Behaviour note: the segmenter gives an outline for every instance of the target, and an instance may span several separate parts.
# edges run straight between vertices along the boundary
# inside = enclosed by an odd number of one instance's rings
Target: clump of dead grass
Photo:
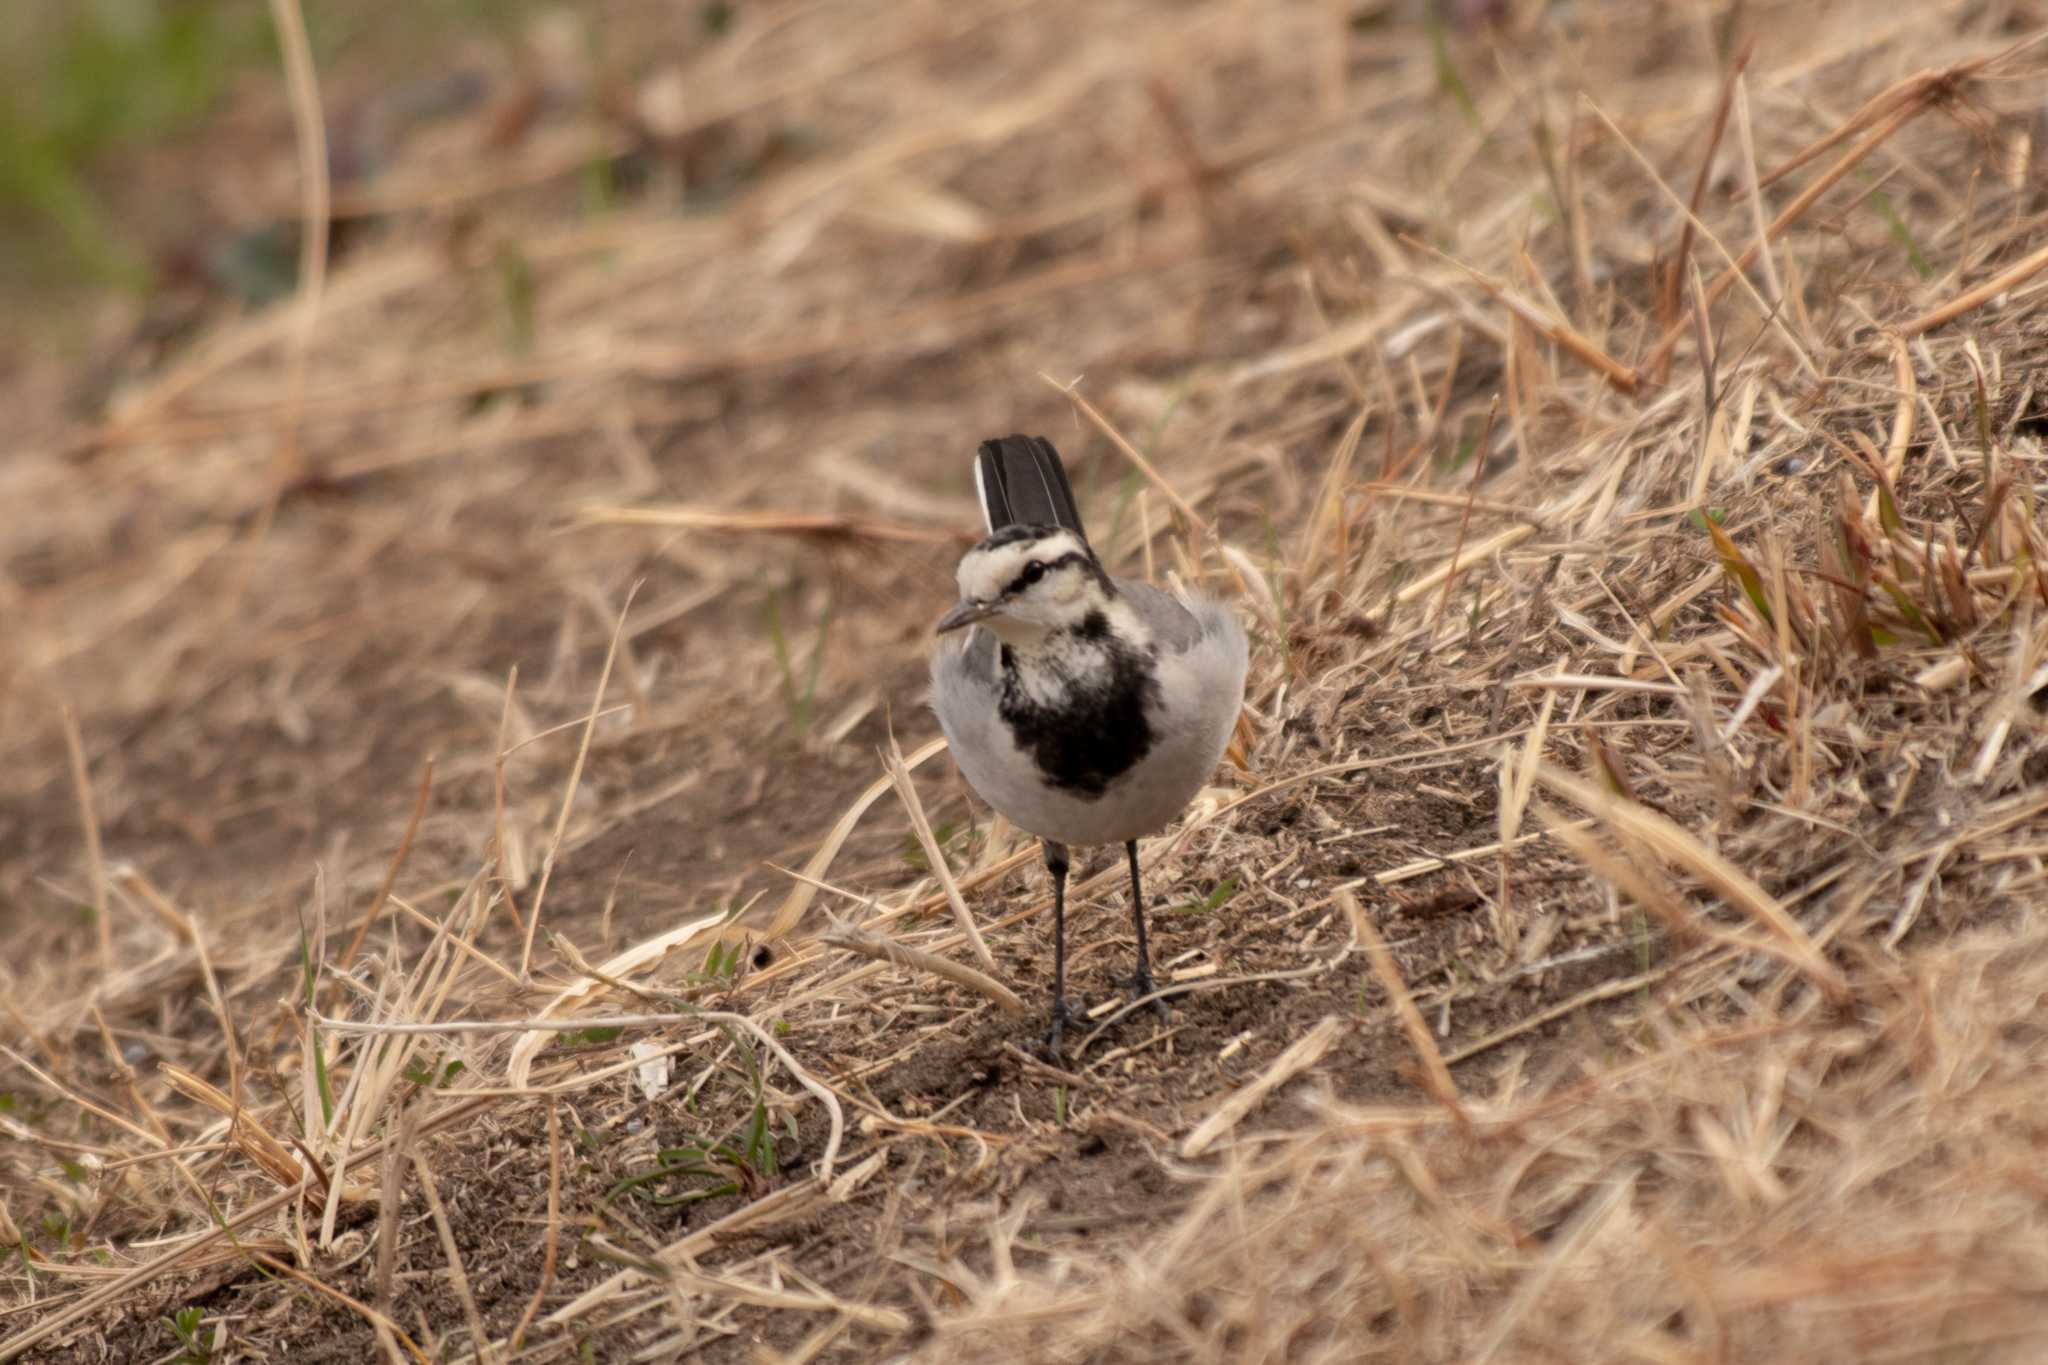
[[[1062,1253],[1040,1274],[981,1287],[970,1306],[946,1318],[926,1357],[1059,1361],[1123,1360],[1911,1359],[1960,1351],[1980,1360],[2026,1360],[2037,1348],[2048,1261],[2038,1252],[2048,1211],[2032,1169],[2041,1131],[2034,1081],[2047,1040],[2036,1006],[2048,984],[2048,942],[2035,919],[2021,930],[1971,934],[1903,965],[1870,953],[1856,963],[1867,1004],[1846,1018],[1808,994],[1798,1006],[1713,1022],[1680,1007],[1646,1010],[1618,1052],[1537,1074],[1511,1067],[1461,1113],[1411,1105],[1357,1106],[1310,1092],[1297,1099],[1294,1126],[1247,1132],[1220,1169],[1199,1179],[1180,1219],[1138,1253],[1102,1261]]]

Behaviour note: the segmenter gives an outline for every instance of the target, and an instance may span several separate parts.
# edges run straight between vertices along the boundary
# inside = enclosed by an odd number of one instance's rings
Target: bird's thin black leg
[[[1153,993],[1155,986],[1150,970],[1148,944],[1136,840],[1126,842],[1132,888],[1132,909],[1137,948],[1137,970],[1131,982],[1134,998],[1142,998]],[[1155,999],[1152,1003],[1161,1018],[1166,1017],[1168,1010],[1164,999]]]
[[[1065,884],[1070,865],[1066,846],[1048,840],[1043,842],[1043,854],[1046,867],[1052,879],[1054,899],[1055,975],[1050,1027],[1046,1041],[1046,1050],[1056,1061],[1059,1057],[1064,1028],[1075,1019],[1065,999],[1064,900]]]

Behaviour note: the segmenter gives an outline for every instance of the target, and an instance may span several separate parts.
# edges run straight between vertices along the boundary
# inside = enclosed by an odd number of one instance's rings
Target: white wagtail
[[[974,470],[989,535],[965,554],[956,573],[961,599],[936,625],[940,635],[979,625],[961,645],[941,644],[932,661],[933,706],[957,762],[975,792],[1016,825],[1040,838],[1054,893],[1055,976],[1048,1050],[1057,1055],[1063,1030],[1073,1018],[1065,998],[1064,897],[1069,845],[1122,842],[1130,864],[1138,969],[1129,983],[1138,998],[1153,992],[1136,842],[1174,819],[1212,774],[1240,715],[1247,664],[1247,639],[1231,612],[1213,601],[1179,599],[1150,585],[1108,575],[1088,543],[1062,463],[1049,440],[1018,435],[982,443]]]

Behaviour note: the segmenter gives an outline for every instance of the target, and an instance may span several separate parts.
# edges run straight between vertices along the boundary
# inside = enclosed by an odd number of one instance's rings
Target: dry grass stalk
[[[296,317],[288,372],[285,415],[276,463],[275,490],[299,476],[302,466],[298,426],[314,338],[318,324],[328,268],[331,189],[325,120],[311,48],[299,0],[270,0],[270,9],[284,63],[296,136],[301,200],[301,226]],[[259,524],[269,526],[277,495],[274,491]]]
[[[1493,1360],[1508,1340],[1515,1335],[1525,1316],[1545,1297],[1559,1275],[1583,1256],[1605,1229],[1610,1219],[1631,1200],[1636,1179],[1634,1172],[1613,1179],[1580,1210],[1548,1252],[1539,1268],[1523,1280],[1480,1343],[1473,1358],[1477,1365]]]
[[[1824,195],[1923,111],[1918,103],[1904,103],[1802,191],[1771,221],[1766,230],[1713,279],[1706,292],[1706,305],[1711,306],[1738,281],[1747,282],[1743,272],[1814,205]],[[1668,331],[1654,358],[1660,361],[1668,355],[1683,327],[1691,322],[1690,316]]]
[[[430,1358],[400,1326],[386,1315],[303,1270],[265,1252],[257,1252],[254,1257],[266,1268],[320,1296],[334,1300],[372,1325],[381,1348],[393,1365],[400,1365],[408,1358],[417,1365],[428,1365]],[[407,1355],[398,1355],[401,1345]]]
[[[75,707],[66,704],[60,711],[75,795],[78,802],[80,825],[84,835],[93,888],[96,935],[101,972],[110,973],[115,969],[108,892],[108,878],[89,773],[79,732]]]
[[[884,794],[894,789],[894,778],[886,774],[870,784],[840,817],[803,869],[804,876],[771,915],[765,931],[769,937],[781,937],[795,929],[814,900],[819,879],[826,872],[869,807]],[[943,736],[931,739],[903,759],[903,767],[910,771],[946,748]]]
[[[551,1098],[547,1107],[547,1126],[549,1161],[549,1175],[546,1235],[539,1283],[511,1335],[507,1349],[513,1358],[518,1356],[527,1332],[546,1299],[555,1277],[561,1227],[561,1175],[562,1169],[559,1110],[555,1101]]]
[[[1064,395],[1085,420],[1109,440],[1119,453],[1167,498],[1190,526],[1198,533],[1206,534],[1213,528],[1141,452],[1125,438],[1105,416],[1078,391],[1079,379],[1065,385],[1041,371],[1039,378],[1046,384]]]
[[[1686,964],[1674,963],[1648,970],[1629,977],[1613,979],[1579,993],[1466,1044],[1445,1055],[1445,1064],[1455,1066],[1482,1056],[1518,1039],[1528,1038],[1552,1024],[1609,1002],[1640,996],[1647,987],[1667,980]]]
[[[1452,570],[1446,575],[1430,619],[1432,632],[1441,619],[1450,597],[1457,576],[1456,567],[1465,545],[1473,512],[1478,485],[1487,465],[1492,447],[1492,439],[1499,408],[1499,400],[1496,394],[1489,404],[1485,421],[1479,440],[1472,452],[1470,481],[1466,500],[1462,508],[1450,559]]]
[[[929,867],[938,881],[957,925],[983,969],[984,975],[995,968],[994,959],[962,897],[945,854],[930,825],[892,728],[889,734],[887,748],[882,754],[885,771],[906,811],[913,831]]]
[[[910,1330],[913,1320],[901,1311],[863,1304],[822,1293],[801,1293],[766,1285],[749,1284],[728,1278],[705,1275],[678,1268],[665,1272],[665,1280],[679,1290],[766,1308],[812,1313],[835,1313],[860,1325],[891,1334],[900,1334]]]
[[[0,1043],[0,1052],[31,1078],[83,1112],[91,1114],[145,1142],[166,1149],[170,1143],[124,1115],[74,1090],[64,1082],[6,1043]]]
[[[1537,527],[1531,525],[1522,525],[1503,530],[1476,545],[1467,547],[1438,566],[1400,588],[1394,599],[1397,604],[1404,605],[1427,595],[1456,573],[1514,547],[1534,535]]]
[[[1230,1095],[1180,1143],[1180,1154],[1183,1159],[1196,1159],[1232,1130],[1275,1091],[1320,1061],[1343,1029],[1343,1021],[1334,1015],[1323,1018],[1307,1033],[1294,1041],[1255,1079]]]
[[[1788,915],[1779,901],[1721,855],[1708,848],[1669,819],[1626,798],[1546,764],[1538,769],[1537,781],[1590,812],[1651,855],[1691,871],[1724,898],[1730,907],[1752,918],[1777,941],[1760,949],[1780,956],[1833,998],[1846,996],[1849,984],[1839,969],[1824,959],[1804,928]]]
[[[534,938],[540,923],[543,904],[557,858],[561,851],[569,817],[587,758],[598,715],[619,650],[625,623],[640,585],[637,581],[628,591],[620,610],[584,725],[577,755],[568,775],[548,849],[542,860],[541,874],[527,919],[518,972],[522,980],[529,978]]]
[[[555,993],[543,1007],[525,1037],[515,1043],[506,1061],[506,1086],[524,1090],[536,1058],[553,1039],[548,1034],[558,1027],[605,1027],[579,1021],[563,1021],[560,1015],[597,996],[599,991],[664,958],[725,924],[725,913],[701,916],[647,939],[587,970],[576,980]]]
[[[1722,259],[1725,267],[1716,284],[1739,283],[1765,321],[1785,342],[1802,368],[1811,376],[1819,373],[1806,347],[1795,337],[1777,309],[1749,280],[1746,272],[1755,255],[1768,255],[1769,231],[1759,234],[1757,247],[1738,260],[1678,195],[1603,108],[1588,99],[1591,109],[1669,203],[1685,216],[1688,232],[1697,231]],[[1709,413],[1715,411],[1715,358],[1708,330],[1708,312],[1721,290],[1708,290],[1692,278],[1697,264],[1688,257],[1685,263],[1687,280],[1695,285],[1690,320],[1699,339],[1698,353]],[[1659,358],[1668,363],[1668,353]]]
[[[1742,75],[1754,53],[1754,40],[1750,40],[1729,64],[1690,196],[1685,205],[1685,215],[1677,245],[1666,264],[1661,302],[1664,321],[1668,324],[1677,311],[1682,287],[1692,269],[1692,244],[1699,225],[1698,218],[1715,159],[1730,117],[1740,98]],[[1752,158],[1751,198],[1755,196],[1754,167]],[[1764,254],[1768,269],[1768,253]]]
[[[1466,1114],[1450,1071],[1397,966],[1384,938],[1350,891],[1339,891],[1337,900],[1366,952],[1374,972],[1393,1005],[1395,1015],[1423,1067],[1424,1089],[1460,1122],[1466,1122]]]
[[[934,954],[906,946],[855,926],[837,925],[816,936],[818,942],[872,959],[931,974],[964,987],[991,1000],[1007,1013],[1020,1017],[1030,1011],[1016,992],[991,976]]]
[[[378,1220],[374,1282],[376,1303],[387,1306],[392,1303],[400,1222],[397,1212],[401,1207],[404,1175],[418,1132],[421,1105],[407,1105],[398,1115],[394,1135],[381,1154],[380,1209],[390,1212]]]
[[[414,1148],[410,1155],[447,1265],[451,1286],[467,1320],[473,1349],[482,1365],[493,1365],[501,1358],[485,1332],[462,1260],[461,1253],[433,1178],[432,1169],[421,1152]]]
[[[712,1251],[720,1237],[729,1238],[753,1226],[789,1221],[818,1210],[831,1200],[829,1192],[812,1182],[787,1186],[752,1202],[661,1249],[655,1258],[660,1267],[690,1264],[698,1257]],[[612,1275],[542,1319],[545,1325],[562,1326],[586,1317],[596,1308],[611,1303],[648,1277],[649,1271],[634,1269]]]
[[[1902,338],[1910,338],[1944,325],[2023,284],[2048,267],[2048,246],[2034,252],[1983,283],[1963,292],[1947,302],[1901,324],[1898,330]]]
[[[382,881],[369,907],[358,922],[338,965],[344,971],[354,962],[370,929],[377,921],[390,897],[394,884],[410,852],[429,801],[433,783],[434,761],[430,758],[422,768],[410,817]]]
[[[1549,315],[1543,309],[1518,295],[1505,282],[1445,254],[1425,242],[1405,238],[1410,246],[1428,252],[1463,272],[1506,308],[1514,318],[1544,336],[1600,375],[1618,391],[1628,394],[1634,394],[1642,380],[1637,371],[1611,356],[1567,322]]]
[[[267,1172],[279,1187],[300,1188],[307,1179],[308,1171],[279,1140],[246,1114],[228,1094],[180,1068],[167,1065],[163,1068],[163,1076],[175,1090],[203,1104],[228,1120],[231,1143]],[[357,1199],[366,1197],[365,1193],[357,1192]]]

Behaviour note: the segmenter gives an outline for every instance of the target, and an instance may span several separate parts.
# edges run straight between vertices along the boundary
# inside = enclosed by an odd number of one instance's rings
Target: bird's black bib
[[[1151,648],[1134,646],[1114,636],[1103,613],[1092,612],[1068,633],[1073,643],[1049,650],[1034,666],[1060,681],[1062,697],[1055,703],[1042,702],[1023,687],[1011,649],[1006,645],[1000,651],[1001,695],[998,710],[1019,748],[1030,755],[1051,786],[1090,799],[1100,798],[1114,780],[1138,763],[1152,748],[1155,736],[1146,710],[1158,702],[1159,687]]]

